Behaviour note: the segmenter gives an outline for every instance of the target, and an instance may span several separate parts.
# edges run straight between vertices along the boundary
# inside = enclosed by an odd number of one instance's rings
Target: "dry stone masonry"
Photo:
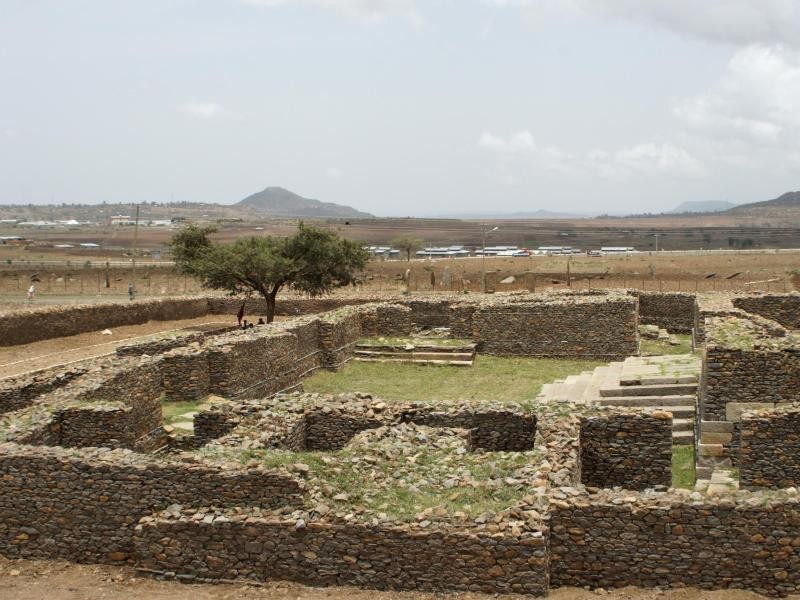
[[[514,294],[477,299],[461,295],[404,297],[387,302],[347,298],[284,301],[279,310],[302,316],[253,329],[182,335],[135,346],[85,365],[6,380],[0,390],[0,554],[9,557],[130,565],[189,581],[286,579],[316,585],[350,585],[379,590],[466,591],[543,595],[552,587],[693,586],[712,589],[744,588],[775,596],[800,592],[800,413],[798,348],[793,296],[730,297],[716,303],[687,294],[580,293]],[[448,328],[452,337],[473,340],[482,351],[501,355],[615,359],[639,354],[639,319],[673,331],[692,331],[703,349],[698,453],[715,446],[737,460],[743,489],[722,497],[670,488],[674,416],[668,410],[560,401],[528,405],[493,402],[398,402],[354,392],[335,397],[293,391],[316,369],[338,370],[351,359],[361,337],[406,337],[421,329]],[[207,297],[133,303],[125,318],[104,307],[93,318],[87,308],[45,309],[41,317],[62,323],[56,332],[65,335],[107,326],[101,318],[120,324],[152,319],[236,313],[237,299]],[[191,435],[169,436],[162,425],[161,402],[165,400],[202,400]],[[15,318],[1,317],[0,333],[14,331]],[[10,334],[13,344],[30,341],[25,334]]]

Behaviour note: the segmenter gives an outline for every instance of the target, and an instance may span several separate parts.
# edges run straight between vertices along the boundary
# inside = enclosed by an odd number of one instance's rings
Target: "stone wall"
[[[322,315],[320,323],[320,340],[323,352],[322,359],[322,365],[326,368],[332,370],[338,370],[353,356],[355,344],[362,335],[361,321],[358,310],[353,308],[343,308]]]
[[[732,499],[692,501],[686,495],[627,492],[624,496],[605,492],[593,496],[580,494],[551,502],[551,537],[550,582],[553,587],[567,586],[609,589],[630,586],[657,588],[693,586],[708,589],[742,588],[769,595],[783,595],[800,592],[800,547],[795,543],[800,537],[800,514],[797,497],[764,499],[755,503]]]
[[[658,411],[593,416],[582,419],[580,433],[580,450],[581,480],[584,485],[602,488],[619,487],[638,490],[656,486],[670,486],[672,481],[672,419],[670,413]]]
[[[682,293],[635,292],[639,300],[640,323],[655,325],[672,333],[691,333],[694,326],[695,318],[696,298],[694,294]]]
[[[298,526],[296,519],[228,512],[203,511],[199,515],[189,512],[178,515],[165,514],[143,518],[136,530],[136,545],[143,567],[157,571],[179,573],[191,579],[249,579],[259,581],[274,579],[297,581],[311,586],[349,585],[382,590],[449,591],[468,591],[490,593],[519,593],[543,595],[548,587],[546,537],[541,533],[516,536],[457,530],[446,532],[377,525],[312,522]]]
[[[52,439],[48,445],[79,448],[84,447],[126,448],[131,449],[135,447],[137,439],[130,421],[131,408],[120,402],[102,403],[85,406],[76,406],[62,409],[56,412],[52,427],[57,429],[57,439]]]
[[[359,310],[361,319],[361,336],[368,337],[388,336],[393,337],[406,337],[411,335],[413,330],[412,311],[409,307],[397,304],[376,304],[363,307]]]
[[[721,347],[708,340],[701,378],[701,415],[704,420],[728,420],[726,407],[730,403],[775,403],[800,401],[800,347],[767,348],[749,349]]]
[[[741,437],[738,466],[740,470],[740,485],[745,488],[765,487],[770,488],[784,488],[800,486],[800,403],[777,408],[745,412],[740,423]]]
[[[123,450],[72,449],[18,446],[14,444],[1,444],[0,454],[0,554],[10,558],[40,558],[102,563],[134,560],[133,532],[138,519],[157,510],[162,510],[174,504],[190,506],[211,505],[223,507],[250,506],[267,508],[299,504],[299,484],[291,478],[260,469],[220,468],[200,464],[174,463],[145,457]]]
[[[236,324],[229,326],[221,326],[213,329],[201,331],[197,331],[183,335],[173,335],[165,338],[119,346],[115,349],[115,353],[119,356],[130,356],[151,355],[161,354],[173,349],[186,346],[193,344],[202,344],[208,339],[221,334],[230,332],[240,329]]]
[[[66,385],[87,372],[85,367],[72,366],[72,367],[59,367],[48,369],[29,375],[20,376],[4,380],[0,386],[0,414],[16,411],[31,405],[37,397],[49,393]]]
[[[490,451],[501,451],[518,452],[533,449],[536,433],[536,416],[515,410],[488,409],[484,407],[476,407],[472,409],[465,409],[461,407],[454,407],[446,411],[439,411],[417,404],[403,415],[402,419],[416,424],[437,427],[459,428],[468,430],[468,448],[473,451],[479,449]]]
[[[509,355],[567,357],[601,359],[619,359],[639,353],[637,299],[628,296],[610,295],[604,296],[566,297],[562,299],[522,300],[514,302],[493,302],[480,305],[473,315],[473,339],[478,342],[480,351],[490,354]]]
[[[124,367],[113,371],[112,375],[82,392],[76,399],[80,402],[110,402],[120,401],[130,409],[127,413],[127,426],[133,441],[133,448],[141,452],[150,452],[167,444],[162,424],[161,401],[161,377],[159,360],[148,360],[137,364],[128,364]]]
[[[152,320],[159,321],[194,318],[206,315],[209,311],[207,298],[171,298],[156,300],[139,300],[123,304],[117,303],[102,303],[87,305],[38,307],[5,314],[0,319],[0,346],[11,346],[127,325],[141,324]]]
[[[774,295],[770,294],[734,297],[732,301],[734,306],[749,313],[758,315],[774,321],[789,329],[800,329],[800,293],[795,292],[790,294]]]

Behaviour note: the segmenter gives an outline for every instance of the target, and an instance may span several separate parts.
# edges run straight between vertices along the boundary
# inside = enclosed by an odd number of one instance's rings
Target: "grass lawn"
[[[679,445],[673,446],[672,455],[672,471],[673,477],[672,486],[678,488],[693,489],[695,482],[695,466],[694,445]]]
[[[178,421],[182,421],[191,420],[182,416],[187,413],[196,412],[203,401],[184,401],[178,402],[162,401],[162,420],[165,425],[171,425]]]
[[[670,344],[665,340],[655,340],[642,338],[641,343],[641,351],[643,355],[664,355],[687,354],[692,352],[692,345],[691,335],[687,334],[676,334],[676,337],[680,340],[680,344],[674,346]]]
[[[449,366],[351,362],[338,372],[318,372],[303,382],[305,391],[332,394],[357,391],[371,394],[382,399],[404,401],[441,401],[464,400],[530,403],[539,393],[543,384],[594,368],[607,363],[589,361],[529,358],[503,358],[478,354],[472,367],[457,367]]]

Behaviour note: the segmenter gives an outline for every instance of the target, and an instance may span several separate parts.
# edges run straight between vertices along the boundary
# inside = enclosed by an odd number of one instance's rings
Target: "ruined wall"
[[[322,315],[320,323],[320,340],[323,352],[322,357],[322,364],[326,369],[337,370],[352,357],[357,340],[362,337],[361,321],[358,310],[353,308],[343,308]]]
[[[703,364],[703,371],[701,379],[702,417],[706,420],[726,420],[726,407],[728,403],[771,403],[800,401],[800,348],[746,350],[713,346],[708,343]]]
[[[475,591],[487,593],[519,593],[543,595],[548,587],[546,539],[543,534],[501,535],[468,531],[432,531],[404,526],[309,522],[299,529],[294,519],[227,512],[219,515],[225,519],[195,519],[190,511],[178,516],[162,515],[142,519],[136,533],[137,550],[144,568],[185,574],[191,578],[220,579],[246,578],[258,581],[277,579],[296,581],[312,586],[349,585],[382,590],[455,591]],[[209,546],[214,548],[213,557],[208,551]]]
[[[48,369],[29,375],[20,376],[4,380],[0,386],[0,414],[16,411],[31,405],[37,397],[61,388],[87,372],[85,367],[71,366],[73,367],[59,367]]]
[[[397,304],[377,304],[362,307],[360,311],[362,336],[367,337],[389,336],[394,337],[406,337],[411,335],[413,329],[412,316],[412,311],[409,307]]]
[[[639,354],[639,341],[637,303],[636,299],[628,296],[617,296],[596,300],[582,300],[578,298],[560,301],[553,299],[538,301],[500,302],[481,304],[473,316],[473,339],[479,342],[479,350],[488,354],[507,355],[616,359]]]
[[[795,404],[778,408],[745,412],[740,423],[741,431],[741,444],[738,464],[740,471],[740,485],[744,488],[764,487],[769,488],[784,488],[800,486],[800,405]]]
[[[123,304],[117,303],[102,303],[87,305],[38,307],[6,314],[0,318],[0,346],[10,346],[126,325],[133,325],[145,323],[151,320],[160,321],[194,318],[209,314],[207,298],[171,298],[162,300],[139,300]]]
[[[729,499],[694,502],[676,494],[648,495],[628,491],[624,497],[603,491],[599,495],[567,498],[551,503],[551,586],[610,588],[633,586],[652,588],[693,586],[708,589],[743,588],[770,595],[784,595],[800,591],[800,547],[794,543],[800,536],[800,516],[797,499],[764,500],[757,505]]]
[[[48,445],[77,448],[86,447],[124,448],[133,449],[136,445],[137,438],[130,421],[131,408],[120,402],[116,402],[66,408],[58,411],[50,427],[56,429],[52,432],[58,439],[51,438]]]
[[[744,296],[732,298],[732,302],[735,307],[750,313],[758,315],[774,321],[789,329],[800,329],[800,293],[773,295],[769,294],[754,296]]]
[[[127,413],[127,425],[133,440],[133,448],[141,452],[150,452],[167,444],[162,424],[161,401],[161,377],[159,360],[148,360],[135,365],[127,364],[122,368],[114,370],[109,377],[83,391],[76,399],[80,402],[111,402],[120,401],[131,409]]]
[[[533,449],[536,433],[537,416],[512,410],[492,409],[480,406],[470,410],[456,408],[446,411],[441,411],[428,407],[421,407],[418,403],[412,411],[408,411],[402,418],[406,421],[431,427],[461,428],[468,430],[468,449],[473,450],[480,449],[488,451],[524,451]]]
[[[584,485],[603,488],[619,487],[638,490],[659,485],[669,487],[672,481],[672,419],[670,413],[659,411],[634,414],[616,414],[588,417],[581,419],[580,436],[580,452],[581,480]]]
[[[672,333],[690,333],[694,326],[695,318],[696,298],[694,294],[682,293],[636,292],[639,300],[640,323],[655,325]]]
[[[200,464],[172,463],[134,454],[124,450],[105,451],[94,449],[33,448],[3,443],[0,447],[0,541],[0,554],[10,558],[62,559],[77,562],[103,563],[134,560],[133,532],[138,519],[157,510],[162,510],[173,504],[194,505],[275,507],[298,504],[300,491],[297,482],[286,476],[258,469],[223,469]]]

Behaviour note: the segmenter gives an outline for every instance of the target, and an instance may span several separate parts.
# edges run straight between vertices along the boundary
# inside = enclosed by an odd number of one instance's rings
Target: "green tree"
[[[419,239],[411,236],[399,236],[390,241],[390,245],[406,253],[407,261],[410,261],[411,254],[413,253],[422,246],[423,242]]]
[[[267,308],[267,322],[273,322],[276,296],[283,287],[290,287],[313,297],[327,293],[337,287],[355,284],[357,275],[366,265],[368,254],[358,243],[341,238],[334,232],[307,225],[301,222],[295,235],[288,237],[265,236],[241,238],[230,244],[213,243],[208,236],[216,230],[212,227],[188,226],[173,236],[170,246],[176,265],[181,272],[195,277],[207,288],[227,291],[231,294],[258,292],[265,300]]]

